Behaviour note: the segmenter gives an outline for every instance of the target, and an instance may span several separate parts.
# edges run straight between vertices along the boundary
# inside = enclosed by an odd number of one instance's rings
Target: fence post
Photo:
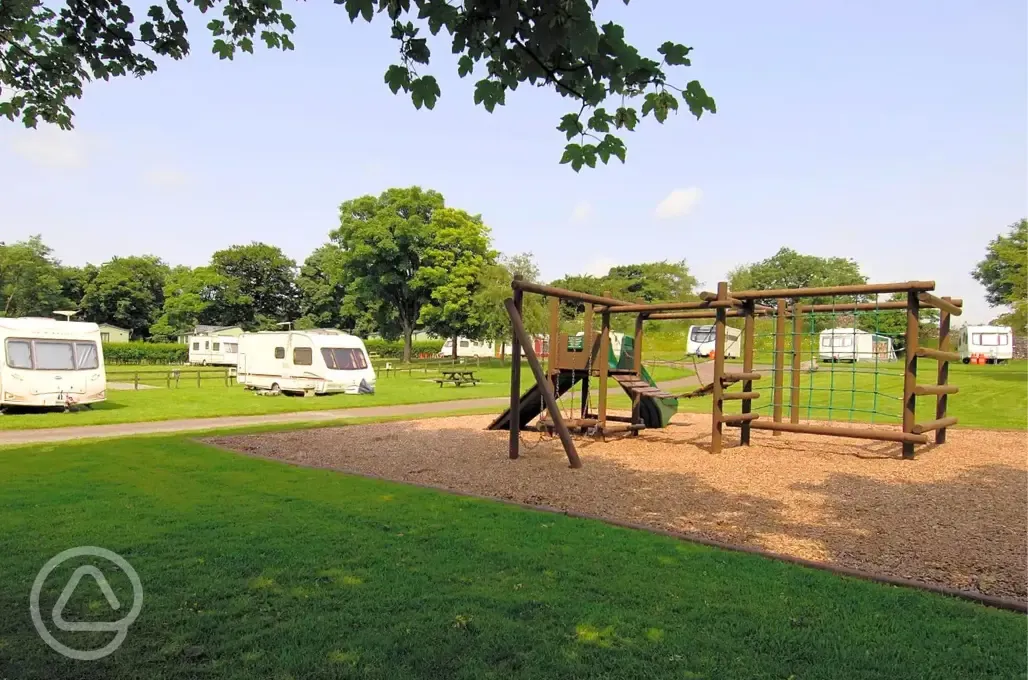
[[[712,411],[712,429],[711,452],[716,454],[722,452],[723,410],[723,391],[724,359],[726,328],[726,312],[724,307],[718,307],[716,311],[715,334],[715,346],[714,367],[712,379],[713,404]],[[727,282],[719,282],[717,289],[717,300],[722,301],[727,300]]]
[[[786,300],[780,297],[777,301],[775,331],[774,366],[773,389],[773,422],[778,423],[782,422],[784,382],[784,363],[786,319]],[[772,436],[781,436],[782,432],[775,429]]]
[[[178,389],[181,375],[181,371],[176,371],[175,374],[175,385],[176,389]]]
[[[754,315],[755,303],[751,300],[744,303],[744,322],[743,373],[749,373],[753,371],[755,328],[755,319]],[[749,446],[751,437],[750,421],[743,421],[740,425],[740,444]],[[751,399],[743,399],[742,404],[742,414],[750,413],[752,408]],[[742,388],[745,393],[752,391],[753,382],[749,380],[744,380]]]
[[[944,309],[940,309],[939,326],[939,350],[943,352],[951,351],[949,339],[951,322],[951,314]],[[948,361],[938,360],[937,385],[944,386],[948,381]],[[936,411],[936,420],[946,418],[947,402],[947,395],[943,393],[937,396]],[[946,442],[946,427],[936,429],[935,440],[936,444],[942,444]],[[947,302],[952,301],[950,297],[941,298]]]
[[[920,303],[917,291],[907,291],[907,318],[905,340],[905,364],[903,394],[903,408],[902,429],[904,433],[912,433],[916,420],[916,397],[915,393],[917,366],[917,353],[919,342],[919,307]],[[903,442],[902,447],[902,454],[904,458],[913,458],[915,446],[914,442]]]
[[[138,390],[139,388],[139,375],[138,371],[134,373],[134,390]]]
[[[170,390],[171,384],[171,371],[168,371],[167,375],[166,376],[166,388]]]
[[[229,387],[229,369],[226,368],[224,371],[224,381],[225,387]]]
[[[199,368],[197,371],[197,388],[201,387],[201,372]]]

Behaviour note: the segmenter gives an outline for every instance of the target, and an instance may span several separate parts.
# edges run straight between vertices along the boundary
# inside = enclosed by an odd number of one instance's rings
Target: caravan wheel
[[[970,363],[970,359],[969,357],[965,357],[962,359],[962,363],[964,364],[968,364]]]
[[[279,395],[281,394],[281,390],[280,386],[277,382],[272,384],[270,389],[271,393],[275,395]]]

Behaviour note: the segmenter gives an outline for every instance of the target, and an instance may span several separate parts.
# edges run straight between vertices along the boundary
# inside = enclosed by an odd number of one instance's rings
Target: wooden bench
[[[466,384],[476,385],[481,380],[474,376],[474,371],[466,370],[445,370],[441,371],[442,377],[434,379],[441,387],[445,384],[452,384],[458,387]]]

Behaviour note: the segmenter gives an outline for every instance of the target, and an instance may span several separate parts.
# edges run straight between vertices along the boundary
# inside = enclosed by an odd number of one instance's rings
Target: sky
[[[872,282],[935,279],[938,293],[965,299],[965,322],[984,322],[995,316],[970,273],[991,239],[1028,213],[1028,20],[1024,1],[904,0],[851,3],[808,1],[701,3],[678,0],[602,0],[597,15],[624,25],[627,40],[652,57],[665,39],[692,46],[693,67],[673,71],[671,83],[698,79],[717,102],[718,114],[697,121],[683,110],[662,126],[649,119],[625,137],[628,161],[577,173],[558,163],[565,141],[556,126],[572,104],[552,91],[521,86],[492,115],[473,103],[474,77],[460,79],[446,43],[435,41],[431,68],[443,92],[434,111],[419,110],[384,86],[383,73],[397,58],[387,21],[350,25],[343,7],[319,0],[289,7],[297,23],[294,52],[262,51],[224,62],[211,55],[202,17],[191,23],[193,53],[183,61],[163,61],[154,76],[89,84],[76,108],[75,131],[29,130],[0,119],[0,241],[15,241],[39,233],[65,264],[101,263],[117,255],[152,253],[172,264],[203,265],[216,249],[257,240],[277,245],[299,262],[328,239],[344,200],[401,185],[438,189],[450,205],[482,216],[502,253],[532,252],[547,280],[569,273],[603,274],[613,264],[683,259],[707,290],[735,266],[768,258],[783,246],[814,255],[853,257]]]

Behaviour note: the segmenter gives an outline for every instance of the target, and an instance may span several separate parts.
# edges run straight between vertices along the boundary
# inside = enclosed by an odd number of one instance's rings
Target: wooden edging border
[[[926,591],[999,609],[1028,614],[1028,603],[1010,598],[989,595],[898,577],[815,561],[744,545],[719,541],[688,532],[677,531],[624,521],[572,510],[565,510],[550,506],[527,503],[453,489],[439,485],[399,480],[384,476],[265,456],[224,446],[207,440],[220,435],[208,434],[194,440],[203,444],[227,452],[265,461],[282,463],[303,468],[327,471],[451,494],[472,499],[504,504],[527,510],[562,515],[573,518],[597,521],[608,525],[647,532],[687,542],[739,553],[744,553],[808,568],[877,583]],[[221,436],[248,436],[247,435],[226,435]]]

